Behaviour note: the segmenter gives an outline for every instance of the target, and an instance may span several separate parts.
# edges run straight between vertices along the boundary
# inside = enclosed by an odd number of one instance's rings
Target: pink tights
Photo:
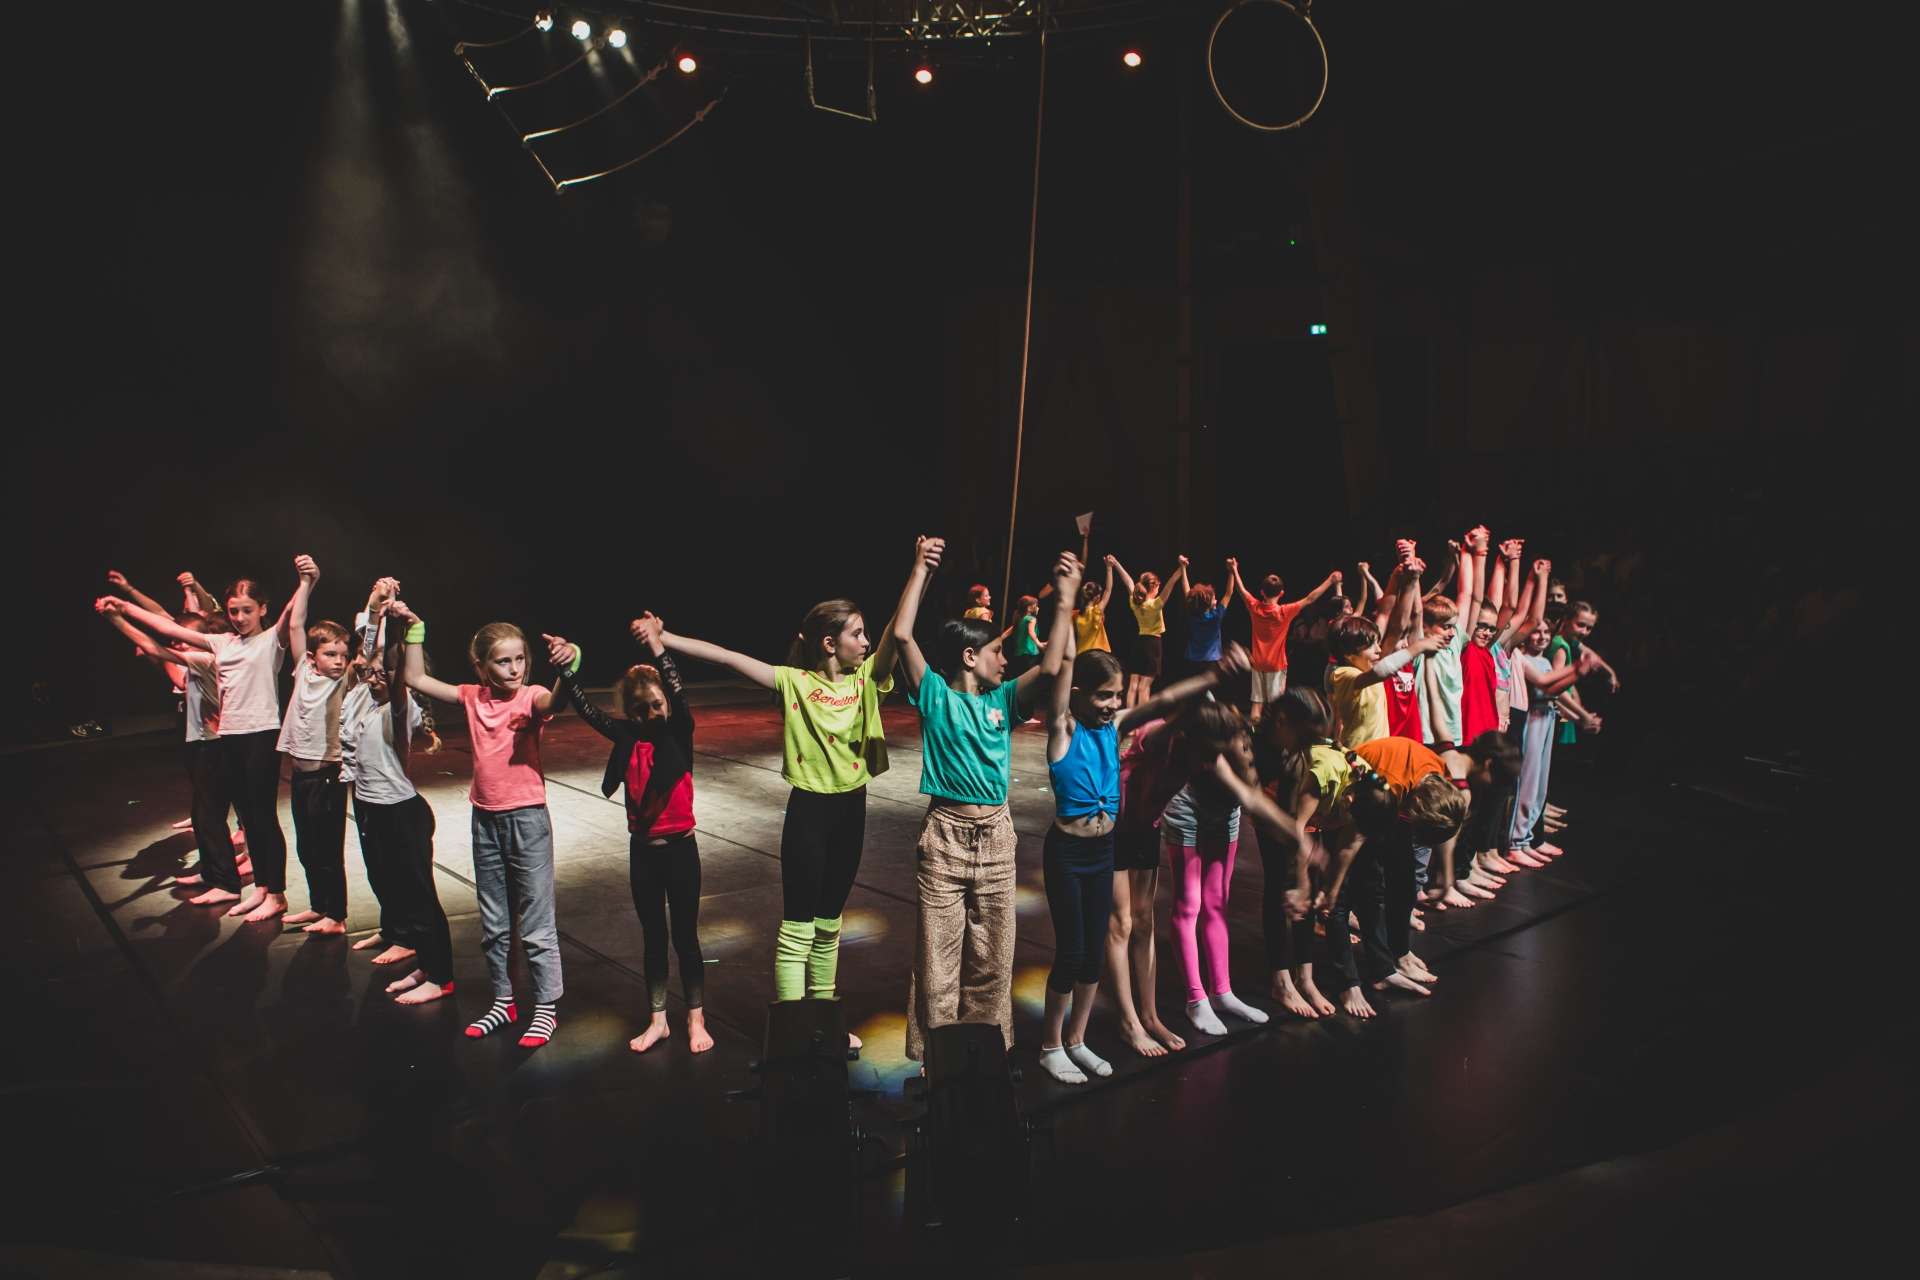
[[[1216,995],[1231,992],[1226,911],[1238,841],[1203,835],[1200,846],[1166,844],[1166,854],[1173,873],[1174,898],[1171,921],[1186,980],[1189,1004],[1205,999],[1209,990]],[[1209,983],[1205,989],[1202,984],[1200,952],[1203,940]]]

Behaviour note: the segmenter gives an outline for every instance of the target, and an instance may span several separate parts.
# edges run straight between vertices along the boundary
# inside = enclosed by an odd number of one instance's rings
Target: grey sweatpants
[[[554,850],[549,812],[545,804],[502,811],[472,810],[471,844],[484,952],[496,998],[513,996],[509,960],[515,915],[533,981],[535,1003],[557,1003],[564,990],[555,916]]]

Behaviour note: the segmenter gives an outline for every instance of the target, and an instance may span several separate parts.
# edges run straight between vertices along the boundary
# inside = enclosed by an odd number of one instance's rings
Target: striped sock
[[[511,997],[500,997],[495,999],[488,1011],[464,1030],[468,1038],[481,1038],[513,1022],[517,1016],[517,1009]]]
[[[549,1003],[536,1004],[535,1012],[526,1033],[521,1036],[518,1042],[520,1048],[535,1048],[546,1044],[553,1036],[557,1028],[557,1005]]]

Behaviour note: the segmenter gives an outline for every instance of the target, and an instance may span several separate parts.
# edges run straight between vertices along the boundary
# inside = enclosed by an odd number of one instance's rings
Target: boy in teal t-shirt
[[[953,619],[941,625],[932,669],[913,636],[918,601],[945,545],[940,538],[921,538],[916,545],[914,577],[893,627],[905,687],[922,721],[922,792],[932,798],[917,846],[916,873],[919,906],[914,965],[910,979],[906,1054],[921,1061],[928,1030],[955,1022],[997,1023],[1011,1049],[1016,838],[1006,801],[1010,780],[1012,728],[1032,714],[1071,648],[1078,566],[1067,552],[1055,566],[1056,608],[1042,664],[1006,681],[1007,661],[993,627],[974,619]]]

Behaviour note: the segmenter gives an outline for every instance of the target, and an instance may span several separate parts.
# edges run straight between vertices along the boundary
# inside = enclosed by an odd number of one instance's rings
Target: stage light
[[[591,38],[592,32],[592,26],[584,19],[577,19],[571,24],[570,31],[575,39],[585,42]]]
[[[1310,336],[1326,336],[1328,331],[1325,323],[1312,323],[1309,328]]]
[[[613,49],[623,49],[627,43],[627,36],[622,28],[615,26],[609,29],[607,33],[607,42]]]
[[[1123,64],[1130,69],[1137,69],[1143,64],[1143,57],[1137,49],[1128,48],[1122,55]]]
[[[922,63],[915,70],[913,74],[915,80],[922,86],[930,85],[935,77],[930,65]]]
[[[698,61],[691,53],[682,53],[677,61],[678,70],[684,74],[692,75],[698,68]]]
[[[535,27],[542,32],[549,32],[554,27],[554,18],[552,12],[546,9],[536,11],[534,22]]]

